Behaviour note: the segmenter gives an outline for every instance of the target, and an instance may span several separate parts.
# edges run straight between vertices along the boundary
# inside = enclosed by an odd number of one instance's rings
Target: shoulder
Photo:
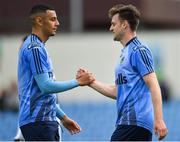
[[[41,44],[34,42],[29,42],[28,44],[27,42],[25,49],[24,50],[24,54],[29,57],[37,55],[35,56],[37,56],[46,54],[45,53],[45,52]]]
[[[46,54],[44,48],[45,47],[41,44],[37,42],[31,41],[32,42],[27,42],[25,46],[26,46],[24,50],[26,51],[24,51],[27,56],[31,56],[31,54],[34,55],[41,55],[39,54],[43,55]]]
[[[28,51],[30,49],[41,49],[42,45],[40,43],[34,42],[30,42],[27,46]]]
[[[131,56],[133,59],[138,58],[138,59],[141,58],[148,58],[146,57],[150,58],[149,57],[151,58],[153,56],[151,51],[149,47],[145,45],[137,45],[139,46],[135,46],[132,48],[131,55]]]
[[[150,50],[148,46],[138,38],[134,38],[131,43],[130,46],[132,50],[130,51],[134,52],[141,51]]]
[[[29,35],[24,42],[24,47],[28,50],[36,49],[40,49],[45,46],[37,40],[37,38],[32,35]]]
[[[144,45],[137,45],[139,46],[134,46],[132,49],[133,54],[134,53],[146,51],[144,52],[151,52],[151,51],[148,46]]]

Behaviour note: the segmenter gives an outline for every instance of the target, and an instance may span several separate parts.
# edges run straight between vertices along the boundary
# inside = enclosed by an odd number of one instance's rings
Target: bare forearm
[[[144,79],[150,90],[152,98],[152,100],[154,108],[154,113],[155,119],[163,119],[162,108],[162,103],[161,92],[157,78],[155,73],[152,73],[144,77]]]
[[[155,86],[150,88],[152,97],[152,100],[154,108],[154,113],[155,119],[159,120],[157,119],[163,119],[162,108],[162,102],[161,93],[158,83],[157,85],[153,85]]]
[[[92,88],[103,95],[110,98],[115,99],[116,99],[116,95],[117,91],[116,90],[116,86],[114,85],[110,85],[102,83],[96,80],[94,82],[90,84],[91,89]]]

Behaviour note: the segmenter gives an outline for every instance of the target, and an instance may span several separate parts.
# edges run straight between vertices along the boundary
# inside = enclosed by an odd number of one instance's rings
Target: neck
[[[136,32],[130,32],[132,33],[125,34],[125,35],[121,41],[120,41],[123,46],[124,48],[128,42],[129,41],[133,38],[136,37]]]
[[[46,35],[45,36],[41,30],[38,30],[34,28],[32,30],[32,34],[34,34],[38,36],[42,41],[43,42],[45,43],[48,39],[48,37]]]

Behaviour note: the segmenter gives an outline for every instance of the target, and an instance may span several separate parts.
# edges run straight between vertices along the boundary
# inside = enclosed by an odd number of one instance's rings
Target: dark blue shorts
[[[138,126],[130,125],[118,125],[113,133],[111,137],[111,141],[152,141],[152,133],[148,130],[144,128]]]
[[[26,125],[20,127],[20,128],[25,139],[25,141],[59,141],[59,140],[58,123],[55,121],[40,121],[38,122],[30,123]]]

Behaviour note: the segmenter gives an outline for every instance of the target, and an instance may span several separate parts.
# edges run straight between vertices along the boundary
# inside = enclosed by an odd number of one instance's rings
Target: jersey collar
[[[126,47],[133,41],[138,38],[136,37],[134,37],[128,41],[125,46]]]
[[[41,37],[39,37],[35,34],[31,33],[31,35],[35,36],[42,44],[44,42],[39,38]]]

